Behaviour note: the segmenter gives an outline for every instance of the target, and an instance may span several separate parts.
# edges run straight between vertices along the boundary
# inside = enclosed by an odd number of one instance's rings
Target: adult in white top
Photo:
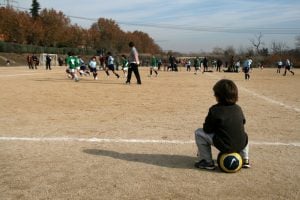
[[[134,72],[135,75],[137,80],[137,84],[141,84],[141,80],[140,75],[138,70],[138,66],[140,63],[137,49],[135,47],[133,42],[131,42],[130,41],[129,46],[131,49],[128,59],[129,63],[129,67],[128,72],[126,84],[130,84],[132,72]]]

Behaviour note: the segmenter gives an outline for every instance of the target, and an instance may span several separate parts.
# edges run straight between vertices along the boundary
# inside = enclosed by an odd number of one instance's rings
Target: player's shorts
[[[244,73],[249,73],[250,68],[247,68],[247,67],[243,69]]]
[[[90,71],[92,73],[96,73],[97,72],[97,68],[92,68],[91,66]]]
[[[75,73],[76,69],[72,68],[74,69],[69,69],[70,73]]]
[[[114,70],[114,65],[112,64],[107,66],[109,70],[114,71],[115,69]]]
[[[124,67],[123,69],[124,71],[128,71],[128,67]]]
[[[83,66],[80,66],[80,70],[81,70],[85,71],[87,67],[85,65],[81,65]]]
[[[286,70],[290,70],[291,67],[288,65],[286,66],[285,67]]]

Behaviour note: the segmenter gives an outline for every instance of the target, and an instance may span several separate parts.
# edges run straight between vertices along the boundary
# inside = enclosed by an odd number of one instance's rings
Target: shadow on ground
[[[98,80],[96,81],[92,79],[84,79],[80,78],[80,80],[78,82],[82,84],[98,84],[115,85],[126,85],[125,82],[125,80],[121,82],[114,82],[107,80]],[[40,78],[38,79],[32,79],[33,81],[42,82],[75,82],[75,81],[68,78]]]
[[[155,154],[150,154],[128,153],[120,153],[115,151],[96,149],[86,149],[82,152],[89,154],[99,156],[103,156],[110,157],[116,159],[124,160],[132,162],[137,162],[164,167],[172,168],[191,169],[195,169],[194,166],[194,162],[195,162],[197,158],[195,157],[181,155],[177,155]]]

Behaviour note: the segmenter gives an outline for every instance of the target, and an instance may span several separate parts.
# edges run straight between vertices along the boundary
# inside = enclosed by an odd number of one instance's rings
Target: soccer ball
[[[221,170],[228,173],[234,173],[240,170],[242,166],[242,159],[239,153],[219,153],[217,160],[218,165]]]

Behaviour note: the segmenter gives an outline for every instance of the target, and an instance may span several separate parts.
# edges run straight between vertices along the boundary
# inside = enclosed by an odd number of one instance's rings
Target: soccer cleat
[[[195,163],[194,166],[197,168],[210,170],[214,170],[215,168],[214,162],[213,161],[209,162],[207,162],[207,161],[203,159],[204,160],[201,160]]]
[[[243,159],[242,169],[243,168],[250,168],[251,166],[249,162],[249,159]]]

